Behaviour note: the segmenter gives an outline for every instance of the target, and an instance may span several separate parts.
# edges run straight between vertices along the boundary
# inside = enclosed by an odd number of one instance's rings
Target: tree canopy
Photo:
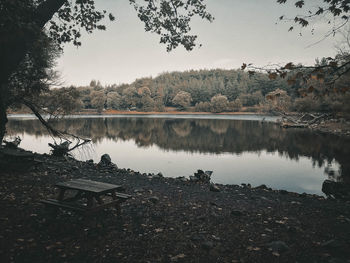
[[[329,57],[323,58],[322,62],[311,66],[307,65],[298,64],[291,62],[284,65],[260,67],[255,66],[251,64],[243,63],[241,70],[247,69],[251,75],[257,72],[264,72],[268,73],[270,79],[274,80],[279,77],[286,80],[289,84],[293,85],[297,83],[305,88],[298,90],[304,97],[309,93],[313,93],[319,96],[324,96],[332,92],[338,93],[339,92],[345,93],[350,90],[348,85],[339,89],[339,83],[349,76],[350,68],[350,44],[347,50],[340,52],[334,57]],[[350,0],[316,0],[317,4],[313,3],[311,7],[306,10],[305,14],[297,15],[293,18],[288,18],[283,15],[278,19],[289,21],[303,28],[310,27],[312,32],[314,32],[314,25],[320,24],[325,27],[329,26],[329,31],[323,36],[321,40],[330,36],[334,36],[342,30],[348,31],[345,26],[349,23],[350,4]],[[303,0],[293,0],[296,8],[304,10],[308,2]],[[284,4],[288,2],[292,2],[292,0],[277,0],[277,3]],[[289,29],[290,32],[296,27],[293,25]],[[321,86],[322,90],[315,87]]]
[[[64,43],[72,43],[77,46],[81,45],[80,39],[83,30],[90,34],[95,30],[105,30],[104,19],[115,20],[114,15],[104,10],[97,10],[96,1],[92,0],[1,0],[0,5],[0,69],[0,141],[2,141],[5,131],[6,119],[6,109],[13,103],[12,86],[9,82],[14,75],[28,65],[25,61],[30,53],[42,38],[45,38],[61,50]],[[168,52],[181,45],[188,50],[192,50],[196,44],[196,36],[190,34],[190,21],[195,16],[210,21],[214,18],[207,11],[203,0],[129,0],[129,4],[134,7],[139,19],[144,22],[145,30],[160,35],[160,43],[165,44]],[[25,89],[28,93],[32,92],[33,84],[27,85]],[[35,85],[35,90],[40,90],[39,86]]]

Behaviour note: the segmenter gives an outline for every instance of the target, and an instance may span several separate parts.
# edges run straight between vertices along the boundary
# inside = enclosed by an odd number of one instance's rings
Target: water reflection
[[[310,131],[299,130],[295,129],[285,130],[272,123],[256,121],[209,119],[170,119],[148,118],[77,118],[59,121],[55,125],[58,129],[68,131],[82,136],[91,138],[96,145],[104,145],[106,141],[118,143],[133,141],[137,146],[134,151],[154,147],[164,152],[176,152],[201,156],[206,154],[226,156],[239,155],[251,153],[257,158],[262,154],[266,156],[270,153],[278,153],[279,157],[275,161],[285,159],[292,160],[297,164],[301,165],[301,159],[307,159],[315,168],[320,168],[338,180],[349,181],[350,164],[349,160],[350,152],[350,139],[322,134],[316,134]],[[8,124],[8,134],[26,134],[39,138],[47,135],[47,131],[35,120],[27,120],[11,119]],[[334,169],[330,166],[335,163],[339,163]],[[292,174],[291,168],[286,168]],[[179,154],[173,158],[179,158]],[[157,154],[154,158],[160,158]]]

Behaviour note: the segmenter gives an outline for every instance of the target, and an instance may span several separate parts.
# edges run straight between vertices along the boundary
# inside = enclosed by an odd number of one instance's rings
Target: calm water
[[[321,189],[322,182],[326,179],[345,180],[349,181],[350,161],[350,140],[329,135],[322,135],[298,129],[292,129],[284,130],[274,123],[275,117],[266,117],[264,123],[261,116],[204,116],[140,116],[88,117],[74,117],[60,121],[55,125],[61,130],[67,130],[78,135],[91,138],[94,142],[91,146],[74,152],[75,157],[82,160],[93,159],[97,162],[102,154],[107,153],[111,156],[113,162],[121,168],[130,168],[141,172],[154,173],[162,172],[164,176],[174,177],[191,175],[198,169],[213,170],[212,182],[231,184],[249,183],[254,186],[265,184],[273,188],[284,189],[291,191],[322,194]],[[52,142],[45,129],[38,121],[29,117],[11,117],[8,126],[8,133],[12,136],[19,135],[23,140],[20,146],[40,153],[49,152],[48,142]]]

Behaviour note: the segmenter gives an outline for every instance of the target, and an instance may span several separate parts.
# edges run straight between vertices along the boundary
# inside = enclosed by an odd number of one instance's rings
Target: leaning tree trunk
[[[0,145],[1,145],[6,132],[6,125],[8,121],[7,116],[6,109],[7,111],[6,106],[4,100],[2,97],[1,93],[0,96]]]

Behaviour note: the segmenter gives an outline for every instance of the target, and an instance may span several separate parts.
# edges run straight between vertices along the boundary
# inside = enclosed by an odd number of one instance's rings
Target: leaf
[[[284,67],[286,69],[290,70],[294,68],[294,66],[292,62],[287,63]]]
[[[251,76],[255,74],[257,72],[253,71],[248,71],[249,75]]]
[[[342,94],[343,93],[347,93],[345,92],[349,91],[350,88],[349,87],[345,87],[341,89]]]
[[[338,64],[338,62],[336,61],[332,61],[329,63],[329,67],[330,66],[334,68],[337,68]]]
[[[299,79],[303,77],[305,75],[301,72],[298,72],[295,76],[296,79]]]
[[[296,83],[296,80],[294,79],[288,79],[287,82],[289,85],[292,85]]]
[[[301,8],[302,8],[305,3],[304,0],[299,0],[301,1],[297,1],[295,4],[296,7]]]
[[[278,74],[274,72],[272,74],[271,72],[268,76],[270,80],[275,80],[277,78]]]
[[[314,14],[318,15],[322,14],[324,12],[323,8],[320,7],[316,13]]]
[[[287,72],[284,72],[280,74],[281,79],[282,78],[285,78],[287,76]]]
[[[114,14],[109,13],[109,19],[110,21],[114,21],[115,19],[116,18],[112,15]]]

